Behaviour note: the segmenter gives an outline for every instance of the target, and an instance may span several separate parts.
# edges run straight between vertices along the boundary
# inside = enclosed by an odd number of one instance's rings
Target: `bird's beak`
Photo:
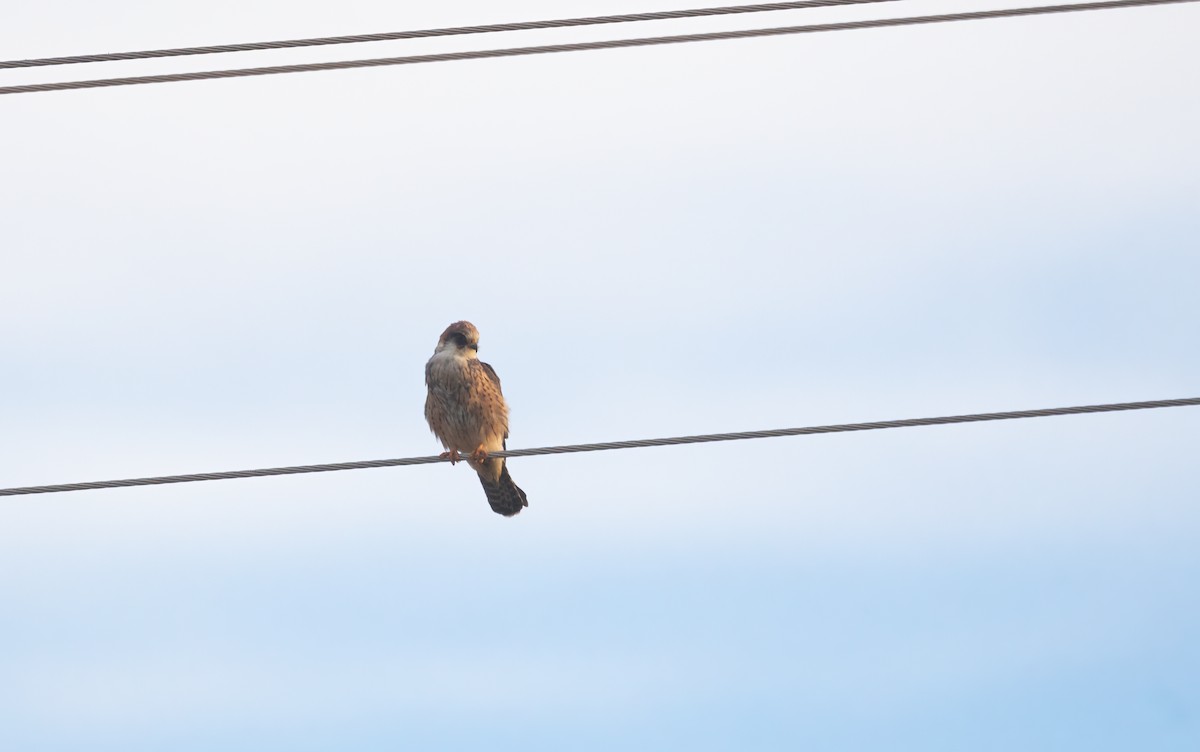
[[[467,346],[472,350],[477,352],[479,348],[478,344],[471,344]]]

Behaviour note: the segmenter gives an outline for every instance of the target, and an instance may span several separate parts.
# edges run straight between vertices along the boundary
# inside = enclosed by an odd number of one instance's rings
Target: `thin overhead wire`
[[[898,0],[799,0],[799,1],[655,12],[469,26],[260,42],[67,56],[20,60],[0,61],[0,69],[20,68],[225,53],[413,39],[623,23],[794,10],[811,8],[893,2]]]
[[[980,20],[1196,2],[1200,0],[1107,0],[1103,2],[1079,3],[948,14],[709,33],[473,51],[386,58],[213,71],[207,71],[0,87],[0,95],[231,78],[415,64],[511,57],[566,52],[639,47],[682,43],[755,38],[799,34],[919,25],[946,22]]]
[[[863,431],[899,428],[1138,410],[1200,405],[1199,398],[1191,398],[1000,412],[781,429],[543,447],[495,452],[491,456],[508,458],[741,440]],[[12,496],[165,484],[338,471],[429,464],[451,461],[439,456],[419,457],[181,475],[0,489],[0,496]]]

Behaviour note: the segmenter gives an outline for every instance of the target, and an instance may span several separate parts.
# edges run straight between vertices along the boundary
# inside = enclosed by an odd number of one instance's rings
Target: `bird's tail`
[[[507,469],[506,463],[500,458],[501,467],[498,477],[491,473],[480,472],[480,479],[488,501],[493,511],[499,514],[510,517],[516,515],[528,504],[525,492],[514,483]]]

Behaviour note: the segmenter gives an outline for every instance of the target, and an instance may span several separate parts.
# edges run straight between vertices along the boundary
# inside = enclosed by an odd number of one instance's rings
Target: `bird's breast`
[[[468,364],[465,358],[438,354],[431,358],[428,364],[430,387],[442,390],[454,390],[465,388],[469,383],[469,371]]]

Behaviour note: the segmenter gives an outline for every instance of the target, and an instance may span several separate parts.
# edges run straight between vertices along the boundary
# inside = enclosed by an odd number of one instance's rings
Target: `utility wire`
[[[569,27],[728,15],[886,2],[894,2],[898,0],[802,0],[794,2],[783,2],[684,10],[482,25],[275,41],[69,56],[22,60],[0,61],[0,69],[23,68],[71,64],[171,57],[358,43]]]
[[[834,425],[611,442],[546,447],[494,452],[490,456],[507,458],[740,440],[886,429],[990,421],[1200,405],[1200,398],[1178,399],[1054,408]],[[136,486],[338,471],[438,463],[450,460],[437,456],[420,457],[181,475],[0,489],[0,497]]]
[[[1195,2],[1199,0],[1108,0],[1104,2],[1093,2],[949,14],[709,33],[474,51],[348,61],[129,77],[0,87],[0,95],[188,81],[233,78],[278,74],[350,69],[477,59],[512,57],[552,53],[651,46],[681,43],[753,38],[797,34],[917,25],[944,22],[978,20]]]

